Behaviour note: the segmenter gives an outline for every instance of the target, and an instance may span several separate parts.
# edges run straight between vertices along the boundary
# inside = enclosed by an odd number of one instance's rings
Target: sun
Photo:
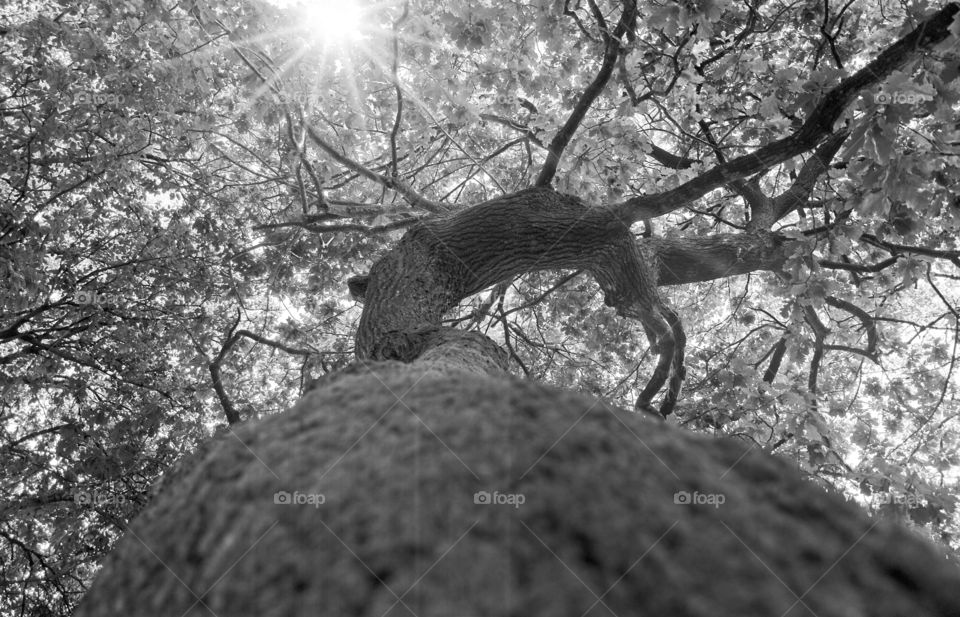
[[[360,38],[363,24],[363,12],[354,0],[305,0],[297,7],[303,18],[303,28],[314,36],[318,43],[325,45],[340,45]]]

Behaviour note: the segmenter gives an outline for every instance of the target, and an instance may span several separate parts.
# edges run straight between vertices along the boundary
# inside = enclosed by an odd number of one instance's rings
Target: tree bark
[[[356,355],[360,360],[414,360],[427,350],[431,332],[441,331],[441,317],[460,300],[487,287],[520,274],[547,269],[585,269],[592,274],[605,294],[605,302],[621,315],[639,320],[658,357],[657,365],[637,401],[638,409],[652,410],[651,401],[669,378],[669,387],[658,411],[666,417],[676,402],[684,374],[683,358],[685,337],[678,315],[664,305],[657,290],[656,273],[628,228],[611,208],[586,206],[577,198],[538,186],[485,202],[447,217],[419,222],[389,251],[375,263],[363,285],[364,305],[356,337]]]
[[[896,525],[871,520],[857,507],[799,478],[785,462],[730,440],[698,437],[641,414],[627,412],[596,399],[488,372],[498,353],[477,341],[473,350],[453,358],[359,364],[326,379],[289,412],[236,428],[176,470],[112,553],[76,615],[220,616],[569,615],[674,615],[948,616],[960,615],[960,572],[924,541]]]
[[[722,234],[691,238],[652,238],[643,240],[644,252],[649,255],[656,272],[658,285],[674,285],[701,282],[761,271],[778,271],[790,254],[790,244],[786,238],[778,234],[766,232]]]

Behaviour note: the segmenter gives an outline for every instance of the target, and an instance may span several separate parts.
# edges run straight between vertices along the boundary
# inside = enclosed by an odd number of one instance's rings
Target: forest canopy
[[[283,412],[313,380],[351,362],[370,270],[411,228],[466,216],[477,204],[539,185],[621,216],[639,253],[654,267],[660,294],[685,327],[685,381],[670,420],[690,430],[739,438],[791,461],[812,481],[835,487],[879,516],[895,518],[957,551],[960,417],[957,371],[960,309],[960,22],[956,4],[694,0],[651,2],[591,0],[446,3],[431,0],[297,3],[265,0],[74,2],[9,0],[0,9],[0,343],[0,554],[7,577],[0,596],[4,614],[68,614],[92,578],[99,561],[150,496],[151,486],[173,462],[231,424]],[[630,408],[657,367],[642,324],[611,309],[600,284],[583,268],[530,268],[467,294],[439,318],[446,327],[484,334],[502,347],[511,374],[585,392]]]

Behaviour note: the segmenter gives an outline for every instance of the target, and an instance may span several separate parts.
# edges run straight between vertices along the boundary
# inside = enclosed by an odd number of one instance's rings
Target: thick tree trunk
[[[623,316],[639,320],[660,360],[636,404],[639,409],[652,410],[650,403],[669,377],[669,387],[659,410],[667,416],[676,401],[684,374],[683,359],[685,336],[677,314],[663,304],[657,289],[657,273],[629,229],[612,208],[588,207],[577,198],[545,188],[531,188],[485,202],[449,216],[418,223],[407,232],[397,245],[376,262],[362,284],[364,307],[356,338],[356,352],[358,359],[413,361],[426,351],[432,333],[442,331],[441,317],[460,300],[500,281],[528,272],[557,269],[585,269],[595,277],[605,295],[605,302]]]
[[[644,320],[661,310],[655,287],[777,266],[786,252],[783,239],[759,232],[694,242],[649,239],[642,248],[610,209],[592,208],[547,189],[532,189],[477,206],[449,218],[420,224],[351,288],[366,301],[357,339],[358,363],[324,379],[290,412],[237,428],[179,467],[109,559],[77,615],[257,615],[636,615],[960,615],[959,573],[929,545],[900,528],[870,521],[860,510],[802,480],[781,461],[731,441],[704,439],[594,399],[509,378],[501,350],[485,336],[441,327],[439,317],[461,298],[510,276],[539,269],[584,268],[592,272],[618,313]]]
[[[589,208],[575,197],[536,187],[479,204],[445,218],[424,221],[407,232],[398,245],[378,260],[371,270],[364,292],[364,309],[357,335],[358,358],[413,360],[403,338],[397,346],[396,335],[439,327],[441,316],[463,298],[508,278],[536,270],[586,269],[596,276],[607,296],[607,303],[625,314],[649,312],[656,299],[655,280],[626,224],[619,220],[611,210],[601,207]]]
[[[581,269],[592,273],[605,295],[605,302],[616,309],[619,315],[639,320],[660,360],[637,401],[637,408],[652,410],[650,402],[669,377],[669,386],[659,411],[666,416],[676,402],[685,371],[683,364],[685,336],[678,316],[661,301],[657,286],[707,280],[760,270],[776,270],[785,262],[789,245],[783,237],[763,230],[690,239],[647,239],[639,241],[613,207],[588,207],[578,199],[540,186],[497,198],[446,216],[420,222],[408,231],[397,245],[376,262],[368,275],[351,279],[351,293],[365,303],[356,338],[356,352],[359,359],[413,361],[427,350],[433,333],[443,331],[441,317],[466,296],[518,275],[540,270]]]
[[[428,356],[410,364],[393,361],[361,363],[325,379],[290,412],[237,428],[175,472],[115,549],[76,616],[114,615],[251,617],[428,615],[625,615],[960,616],[960,573],[925,542],[896,526],[871,520],[855,506],[804,481],[782,461],[735,442],[694,436],[644,415],[621,410],[596,399],[498,375],[498,351],[479,337],[460,342],[449,332],[445,341],[432,341]]]

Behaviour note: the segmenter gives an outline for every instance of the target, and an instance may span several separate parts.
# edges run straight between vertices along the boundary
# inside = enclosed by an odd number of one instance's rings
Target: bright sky
[[[304,30],[315,33],[317,42],[327,46],[332,45],[337,45],[353,40],[359,39],[364,16],[362,9],[356,0],[269,0],[274,4],[282,8],[289,8],[298,12],[302,18],[301,26]]]
[[[351,0],[306,0],[303,5],[304,16],[310,25],[318,34],[322,38],[324,43],[328,42],[332,43],[350,40],[358,37],[360,28],[362,24],[362,14],[358,5]]]

